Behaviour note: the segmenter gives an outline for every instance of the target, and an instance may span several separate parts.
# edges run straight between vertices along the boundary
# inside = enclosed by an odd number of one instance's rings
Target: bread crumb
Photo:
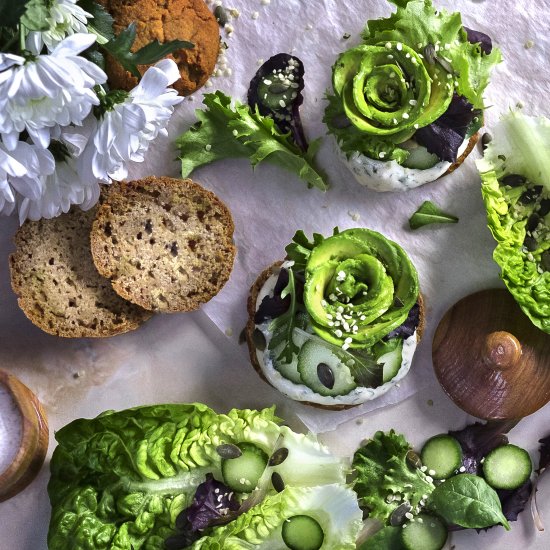
[[[534,47],[535,43],[533,40],[527,40],[524,45],[525,50],[526,49],[530,49]]]
[[[354,221],[358,221],[360,218],[361,217],[359,213],[358,212],[348,211],[348,216]]]
[[[253,20],[257,20],[259,17],[259,13],[258,11],[254,11],[251,15],[251,17]]]

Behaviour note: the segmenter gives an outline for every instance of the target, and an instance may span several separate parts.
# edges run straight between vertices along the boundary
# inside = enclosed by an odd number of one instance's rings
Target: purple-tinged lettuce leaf
[[[454,94],[451,102],[446,112],[433,123],[417,130],[414,136],[415,140],[421,145],[425,146],[430,153],[435,154],[443,161],[452,162],[456,162],[458,154],[458,150],[464,141],[469,127],[475,117],[480,115],[479,111],[474,110],[472,104],[467,101],[464,97]]]
[[[514,490],[496,490],[502,505],[502,512],[509,521],[516,521],[519,514],[525,509],[530,497],[533,485],[531,480],[527,480],[522,486]]]
[[[420,306],[418,302],[410,310],[407,318],[403,324],[392,331],[386,336],[387,340],[398,337],[401,337],[405,339],[413,335],[419,324],[420,320]]]
[[[539,465],[536,473],[540,475],[542,471],[550,466],[550,435],[546,437],[539,440],[540,445],[539,449],[540,455]]]
[[[249,87],[247,101],[253,111],[256,107],[261,115],[271,117],[282,134],[290,133],[292,140],[304,153],[308,151],[308,143],[303,130],[299,109],[303,102],[304,75],[305,71],[303,64],[299,58],[286,53],[279,53],[269,59],[260,67],[251,81]],[[283,75],[282,80],[278,75]]]
[[[492,39],[486,34],[480,31],[477,31],[464,26],[468,41],[473,44],[479,44],[484,54],[490,54],[493,48],[492,43]]]

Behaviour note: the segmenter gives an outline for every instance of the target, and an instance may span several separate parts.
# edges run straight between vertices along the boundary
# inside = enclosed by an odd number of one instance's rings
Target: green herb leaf
[[[475,528],[479,529],[489,527],[500,523],[509,531],[510,526],[502,511],[501,503],[497,494],[481,477],[470,474],[460,474],[445,481],[432,492],[426,505],[451,524],[455,524],[467,528]]]
[[[88,21],[87,26],[89,32],[92,32],[98,36],[97,42],[101,45],[115,38],[113,27],[114,20],[111,15],[107,12],[103,6],[92,0],[80,0],[79,3],[80,7],[94,17]]]
[[[286,312],[272,321],[269,328],[274,333],[269,343],[269,349],[273,350],[278,348],[281,344],[285,345],[277,357],[277,359],[282,360],[286,363],[291,363],[294,355],[298,354],[300,349],[295,343],[293,339],[293,334],[296,323],[296,295],[294,273],[292,268],[288,268],[289,281],[287,285],[281,293],[281,298],[283,299],[290,295],[291,301],[290,306]]]
[[[136,39],[136,24],[132,23],[116,37],[103,44],[103,48],[110,54],[128,71],[137,78],[141,78],[141,74],[138,69],[137,65],[148,65],[160,60],[175,50],[193,48],[194,44],[188,41],[174,40],[162,44],[155,40],[133,53],[130,51]]]
[[[312,159],[319,145],[318,140],[312,142],[305,156],[291,140],[288,134],[280,134],[272,118],[261,116],[257,111],[253,112],[248,106],[236,101],[231,106],[231,98],[220,91],[212,94],[205,94],[203,102],[208,109],[196,111],[198,122],[177,139],[182,165],[182,176],[187,177],[197,168],[215,161],[228,158],[249,158],[253,167],[264,161],[284,168],[296,174],[310,186],[324,190],[328,188],[323,176],[312,164]]]
[[[34,31],[44,31],[49,29],[50,25],[46,20],[49,15],[49,11],[44,0],[31,0],[26,4],[26,8],[25,12],[21,18],[21,24],[29,30]]]
[[[409,227],[414,230],[427,225],[438,223],[458,223],[459,218],[451,214],[442,211],[437,205],[430,201],[425,201],[417,211],[412,216],[409,220]]]
[[[303,231],[299,230],[295,234],[291,243],[285,247],[288,259],[294,261],[294,267],[299,271],[304,271],[311,252],[314,248],[322,243],[325,240],[322,234],[313,233],[313,239],[311,242]]]
[[[354,454],[353,463],[357,476],[354,488],[358,496],[361,507],[369,510],[369,516],[386,522],[395,508],[404,500],[408,500],[413,508],[418,506],[424,495],[429,495],[434,489],[434,485],[420,469],[412,467],[408,464],[406,456],[411,448],[403,436],[392,431],[386,433],[379,431],[362,447]],[[399,493],[400,501],[387,502],[387,496]]]

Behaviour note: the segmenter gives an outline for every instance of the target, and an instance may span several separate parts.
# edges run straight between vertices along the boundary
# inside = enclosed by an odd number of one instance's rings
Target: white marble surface
[[[15,373],[41,397],[49,416],[52,430],[50,454],[53,448],[53,432],[76,417],[93,416],[106,409],[161,402],[202,401],[222,412],[234,407],[259,407],[277,404],[281,415],[297,428],[299,417],[322,432],[344,422],[338,429],[322,436],[336,452],[351,453],[362,439],[381,429],[397,428],[418,446],[430,435],[465,425],[468,419],[440,390],[431,370],[431,337],[441,315],[453,302],[472,291],[498,285],[498,271],[490,256],[494,245],[486,227],[477,174],[471,157],[458,171],[443,180],[401,195],[372,193],[355,184],[343,165],[337,163],[328,139],[320,155],[333,187],[325,194],[306,190],[304,184],[273,167],[260,167],[254,175],[245,160],[224,162],[198,171],[195,179],[216,192],[232,208],[236,223],[235,241],[239,249],[234,273],[226,289],[201,312],[185,315],[158,316],[134,333],[106,340],[68,341],[45,335],[24,318],[10,289],[7,262],[16,221],[0,219],[0,367]],[[365,408],[342,414],[318,411],[289,401],[261,381],[250,367],[244,350],[235,344],[245,315],[244,300],[249,286],[261,269],[283,255],[283,249],[296,230],[329,232],[335,224],[345,228],[360,224],[379,230],[404,245],[417,264],[428,305],[428,328],[407,382],[389,396],[396,404],[366,414]],[[367,0],[345,3],[334,0],[273,0],[265,7],[257,0],[236,0],[230,3],[241,10],[227,55],[234,75],[213,80],[214,85],[241,99],[260,58],[291,50],[305,61],[307,83],[303,113],[306,133],[312,137],[325,134],[322,123],[323,97],[335,55],[353,43],[366,18],[390,14],[390,6],[383,0]],[[499,68],[487,93],[489,123],[520,100],[528,114],[549,114],[550,78],[548,71],[550,3],[546,0],[515,1],[440,0],[439,5],[464,11],[467,24],[492,34],[502,47],[506,62]],[[36,481],[22,494],[0,505],[0,550],[45,550],[50,508],[45,490],[48,479],[47,463]],[[509,533],[500,528],[479,535],[474,532],[457,533],[451,538],[456,550],[550,549],[550,533],[537,533],[526,510]],[[407,229],[407,218],[423,201],[430,199],[457,214],[461,221],[455,226],[427,228],[413,233]],[[550,433],[548,406],[515,427],[510,438],[536,455],[537,439]],[[134,169],[134,175],[179,173],[174,150],[169,139],[159,139],[146,162]],[[184,102],[173,121],[170,140],[193,122],[193,109],[200,107],[200,95]],[[542,511],[550,530],[550,479],[545,480],[538,495]],[[354,36],[347,42],[340,40],[345,31]],[[253,11],[261,12],[257,21],[250,18]],[[523,46],[529,39],[535,43],[529,50]],[[354,213],[361,215],[358,223],[351,220]]]

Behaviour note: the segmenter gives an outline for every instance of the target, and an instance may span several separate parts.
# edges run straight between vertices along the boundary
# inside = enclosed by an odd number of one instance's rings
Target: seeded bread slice
[[[43,219],[37,222],[27,222],[16,232],[15,239],[16,250],[10,257],[11,285],[18,298],[18,303],[25,314],[33,323],[47,333],[68,338],[89,337],[106,337],[126,332],[137,328],[150,317],[151,313],[120,298],[112,289],[109,281],[99,275],[92,260],[89,240],[92,223],[95,216],[95,209],[85,212],[76,208],[70,212],[50,220]]]
[[[266,268],[258,277],[251,287],[247,303],[248,320],[245,328],[244,333],[248,348],[251,364],[258,374],[266,383],[271,384],[267,379],[264,373],[256,351],[256,346],[254,338],[254,332],[256,328],[254,317],[258,306],[256,306],[259,294],[267,281],[271,276],[278,273],[283,262],[279,261]],[[327,405],[306,401],[299,401],[302,403],[317,408],[340,411],[350,409],[358,405],[341,404]],[[420,310],[420,320],[416,332],[418,343],[421,340],[425,326],[425,307],[423,298],[420,293],[418,299]]]
[[[172,312],[195,310],[218,293],[228,280],[231,272],[236,250],[232,242],[234,224],[228,208],[213,194],[192,181],[162,177],[149,177],[141,180],[121,183],[112,191],[98,210],[91,236],[92,255],[98,271],[111,280],[113,288],[120,296],[151,311]]]

